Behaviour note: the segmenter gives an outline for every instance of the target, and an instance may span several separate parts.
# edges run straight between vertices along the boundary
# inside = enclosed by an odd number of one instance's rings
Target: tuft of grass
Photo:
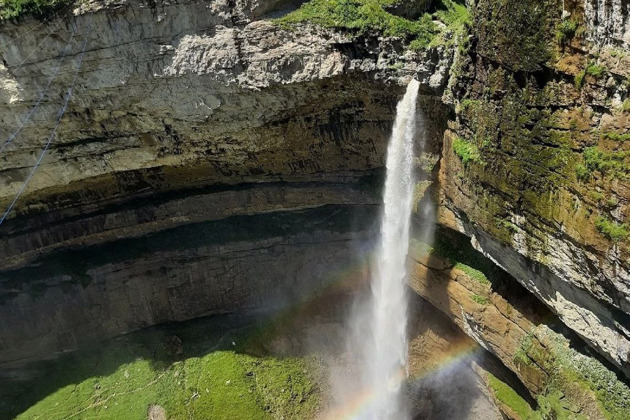
[[[598,231],[611,240],[616,242],[626,240],[630,234],[630,227],[626,224],[620,224],[611,220],[610,220],[603,216],[599,216],[595,222],[595,225]]]
[[[465,166],[470,162],[481,164],[483,163],[480,152],[477,146],[473,143],[465,140],[459,137],[456,137],[453,142],[453,149],[455,153],[462,161]]]
[[[488,384],[494,393],[495,397],[502,403],[513,411],[522,419],[527,419],[531,418],[534,412],[528,403],[515,391],[508,385],[490,373],[488,373]]]
[[[577,90],[581,90],[584,85],[585,78],[586,74],[586,72],[587,71],[583,70],[580,72],[575,76],[574,83]]]
[[[471,297],[472,300],[478,304],[483,305],[487,305],[489,302],[488,298],[485,297],[480,295],[474,294]]]
[[[577,164],[575,167],[576,175],[578,179],[578,180],[586,182],[586,181],[590,180],[591,174],[591,173],[585,165],[581,164]]]
[[[587,67],[575,76],[574,83],[577,90],[581,90],[584,85],[585,81],[587,75],[592,77],[598,79],[604,76],[608,71],[605,66],[590,62]]]
[[[556,39],[560,45],[564,45],[568,41],[574,38],[576,34],[578,25],[576,21],[572,20],[564,20],[559,23],[556,29]]]
[[[602,77],[603,76],[607,73],[607,70],[605,66],[597,64],[593,62],[589,64],[585,70],[586,74],[593,77],[597,79]]]
[[[622,106],[622,110],[625,112],[630,112],[630,98],[627,98],[623,101]]]
[[[486,285],[490,285],[491,283],[484,273],[470,266],[460,262],[457,262],[453,267],[460,270],[465,273],[470,277],[482,284]]]

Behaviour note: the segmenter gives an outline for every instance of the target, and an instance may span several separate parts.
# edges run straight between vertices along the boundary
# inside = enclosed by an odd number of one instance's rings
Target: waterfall
[[[398,104],[395,123],[388,147],[386,181],[383,194],[383,210],[381,218],[380,243],[371,278],[371,297],[365,314],[369,324],[370,332],[365,339],[372,341],[365,344],[367,349],[364,377],[374,396],[373,403],[366,417],[379,420],[404,418],[405,414],[400,401],[400,386],[406,375],[407,353],[407,333],[406,261],[409,245],[410,219],[413,203],[414,180],[413,173],[414,138],[416,127],[416,106],[419,84],[416,80],[412,80],[408,86],[405,96]]]

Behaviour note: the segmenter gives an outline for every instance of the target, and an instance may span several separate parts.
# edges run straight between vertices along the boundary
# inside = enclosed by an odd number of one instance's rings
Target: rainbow
[[[454,345],[445,353],[441,355],[438,361],[428,361],[434,366],[418,374],[408,377],[402,369],[397,376],[392,380],[397,383],[389,384],[395,386],[400,385],[406,382],[409,383],[418,382],[430,376],[440,372],[444,372],[454,368],[460,363],[473,356],[480,351],[481,348],[471,340],[466,339]],[[342,406],[334,407],[323,414],[320,418],[322,420],[336,420],[369,418],[369,412],[374,402],[379,397],[370,390],[363,390],[357,393]]]

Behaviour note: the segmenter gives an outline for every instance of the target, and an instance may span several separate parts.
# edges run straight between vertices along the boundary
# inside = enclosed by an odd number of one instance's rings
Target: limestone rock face
[[[575,338],[543,304],[520,286],[514,278],[493,266],[480,255],[466,249],[466,239],[441,230],[438,249],[430,253],[413,246],[410,255],[411,273],[409,283],[414,291],[444,313],[469,336],[481,346],[499,358],[502,363],[514,372],[543,408],[560,395],[568,418],[584,415],[590,419],[604,419],[613,416],[625,417],[630,410],[630,403],[626,400],[630,393],[630,389],[600,362],[588,352],[588,347]],[[509,417],[513,407],[504,399],[506,413]],[[463,255],[465,262],[475,264],[474,268],[458,261]],[[439,253],[444,248],[449,249],[448,257]],[[514,418],[524,418],[522,414]]]
[[[0,136],[3,142],[19,132],[0,153],[0,208],[6,209],[17,194],[43,150],[68,91],[77,75],[69,105],[41,164],[0,229],[0,310],[7,321],[0,335],[0,362],[18,361],[76,348],[83,343],[156,324],[228,311],[247,311],[297,298],[286,294],[294,288],[309,294],[336,277],[333,272],[322,273],[320,267],[343,269],[354,264],[353,255],[371,236],[376,213],[357,210],[378,204],[386,147],[402,85],[415,75],[422,83],[421,105],[433,116],[426,121],[429,133],[440,133],[448,110],[439,101],[453,56],[447,48],[421,55],[405,52],[399,40],[367,36],[358,37],[309,25],[286,29],[267,19],[297,7],[300,2],[279,0],[151,2],[118,0],[85,2],[45,23],[30,18],[0,26]],[[308,213],[327,222],[318,224],[301,213],[321,210],[327,215]],[[439,151],[440,136],[434,134],[432,148]],[[343,215],[343,229],[332,221]],[[260,226],[246,221],[259,217]]]
[[[588,39],[599,46],[608,45],[622,46],[627,50],[630,44],[630,21],[629,16],[630,6],[627,1],[621,0],[606,1],[602,0],[585,0],[584,7],[585,20],[588,25]]]
[[[630,193],[628,186],[628,113],[623,104],[628,95],[620,50],[626,45],[602,16],[619,16],[614,11],[620,4],[601,1],[599,15],[588,10],[598,2],[500,2],[513,12],[514,19],[494,21],[488,18],[499,12],[493,1],[478,1],[474,7],[473,43],[478,43],[477,49],[462,61],[459,81],[454,85],[457,115],[446,132],[440,171],[440,223],[465,233],[472,238],[473,245],[507,271],[558,315],[560,320],[630,376],[630,280],[628,220]],[[563,29],[562,20],[572,19],[576,25],[575,31]],[[534,17],[540,21],[535,28],[526,24]]]

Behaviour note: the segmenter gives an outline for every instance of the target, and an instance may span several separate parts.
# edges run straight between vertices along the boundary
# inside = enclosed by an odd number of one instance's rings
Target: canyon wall
[[[630,375],[630,277],[628,227],[625,222],[629,207],[627,143],[628,139],[627,78],[624,62],[629,45],[606,29],[610,22],[592,11],[590,2],[508,2],[478,1],[473,8],[472,47],[460,62],[456,84],[457,114],[446,133],[440,175],[440,223],[465,233],[472,238],[474,245],[512,275],[557,314],[563,322],[618,367]],[[494,20],[490,17],[503,12],[515,18]],[[617,19],[624,17],[605,8]]]
[[[405,88],[397,80],[415,75],[423,81],[421,99],[436,158],[448,110],[434,93],[444,84],[451,54],[433,55],[429,60],[410,55],[403,66],[395,66],[403,49],[400,41],[372,35],[359,36],[307,24],[286,29],[266,17],[295,7],[295,2],[278,1],[144,2],[133,0],[112,2],[92,1],[61,11],[47,22],[26,18],[16,22],[3,21],[0,31],[0,138],[11,140],[0,153],[0,207],[7,208],[23,185],[43,149],[76,72],[77,79],[70,102],[41,164],[0,229],[0,295],[2,318],[0,361],[16,362],[74,349],[84,343],[164,322],[183,320],[218,312],[252,310],[289,302],[292,288],[296,302],[320,290],[369,252],[383,174],[384,156],[398,98]]]
[[[0,315],[11,322],[2,323],[0,361],[7,362],[73,349],[83,342],[160,323],[302,299],[334,282],[335,274],[362,263],[375,233],[386,146],[397,103],[410,76],[419,78],[427,146],[417,198],[437,206],[437,224],[468,237],[452,236],[454,242],[469,241],[499,276],[483,283],[444,257],[412,254],[411,287],[517,375],[532,396],[555,401],[549,390],[560,390],[571,402],[570,413],[600,418],[613,411],[585,378],[580,389],[569,386],[578,365],[604,376],[630,374],[630,317],[629,212],[630,134],[628,7],[626,0],[600,1],[468,0],[469,19],[462,33],[450,33],[419,52],[377,30],[358,33],[346,28],[324,28],[307,22],[288,27],[270,19],[293,10],[303,2],[280,1],[143,2],[131,1],[89,2],[44,24],[32,19],[0,26],[0,138],[7,139],[17,130],[53,75],[54,79],[33,116],[0,156],[0,205],[7,208],[40,154],[78,63],[83,39],[88,41],[74,94],[46,158],[0,230]],[[439,3],[423,1],[389,3],[387,11],[415,18]]]

